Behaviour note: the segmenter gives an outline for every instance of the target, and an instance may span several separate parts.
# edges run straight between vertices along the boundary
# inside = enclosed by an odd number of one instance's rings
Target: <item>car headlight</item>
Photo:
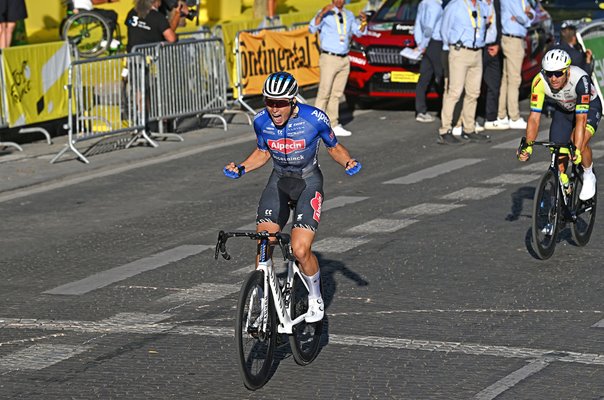
[[[351,48],[349,48],[353,51],[364,53],[366,49],[365,50],[365,46],[364,46],[355,40],[352,40],[351,43]]]

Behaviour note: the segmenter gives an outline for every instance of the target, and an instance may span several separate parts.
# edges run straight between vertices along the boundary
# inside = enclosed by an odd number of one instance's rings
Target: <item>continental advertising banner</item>
[[[239,32],[239,56],[241,61],[238,73],[241,85],[241,95],[250,95],[261,94],[264,81],[271,72],[286,71],[294,75],[300,86],[319,83],[319,49],[317,36],[309,33],[306,26],[296,30],[284,32],[265,30],[257,34],[253,34],[246,32]]]
[[[56,42],[38,45],[20,46],[7,48],[2,51],[3,77],[5,83],[2,94],[6,100],[7,110],[7,120],[9,127],[17,127],[60,118],[67,116],[68,110],[68,101],[65,86],[67,82],[67,74],[70,63],[70,56],[68,44],[64,42]]]

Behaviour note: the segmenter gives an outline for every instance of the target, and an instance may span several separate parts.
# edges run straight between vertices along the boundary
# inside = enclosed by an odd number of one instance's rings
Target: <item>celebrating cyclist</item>
[[[323,198],[323,176],[320,170],[317,157],[321,140],[325,145],[329,155],[338,163],[345,168],[347,174],[354,175],[361,169],[361,164],[350,156],[349,152],[337,139],[330,125],[329,119],[323,111],[307,104],[298,104],[295,97],[298,93],[298,85],[294,77],[285,71],[270,74],[264,83],[263,94],[266,107],[254,117],[254,128],[257,138],[257,148],[242,162],[238,164],[231,162],[224,167],[224,174],[231,178],[239,178],[247,172],[260,168],[273,158],[273,170],[259,202],[256,221],[258,231],[278,232],[285,226],[289,217],[289,202],[295,202],[293,225],[291,233],[292,250],[309,289],[308,301],[309,305],[306,320],[309,323],[320,321],[324,315],[324,307],[320,289],[320,274],[318,260],[311,250],[311,246],[320,221]]]
[[[583,165],[583,186],[578,198],[584,201],[590,199],[596,194],[596,178],[593,172],[592,152],[588,143],[596,130],[602,115],[602,104],[594,85],[586,72],[575,66],[571,66],[571,59],[566,51],[559,49],[552,49],[546,53],[542,61],[542,71],[532,80],[532,91],[530,101],[531,108],[526,133],[526,145],[518,154],[519,161],[527,161],[532,153],[532,144],[537,138],[542,109],[545,97],[552,99],[555,104],[549,135],[550,141],[563,144],[568,143],[571,139],[576,148],[575,154],[570,155],[572,162]],[[563,173],[562,180],[568,180],[567,176]],[[565,165],[565,158],[560,163]]]

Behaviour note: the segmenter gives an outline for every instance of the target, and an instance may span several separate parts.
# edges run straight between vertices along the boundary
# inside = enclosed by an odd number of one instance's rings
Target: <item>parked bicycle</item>
[[[274,233],[249,231],[219,232],[215,253],[216,260],[219,253],[227,260],[231,259],[226,248],[226,241],[232,237],[245,237],[259,241],[257,253],[259,260],[258,268],[250,273],[244,282],[240,292],[237,309],[235,337],[239,369],[245,385],[249,390],[255,390],[263,386],[268,378],[273,363],[274,351],[281,334],[287,334],[293,357],[297,364],[304,366],[312,362],[318,354],[323,326],[323,320],[313,323],[306,323],[305,318],[308,307],[308,288],[295,261],[290,244],[290,235],[285,233]],[[285,279],[281,280],[277,276],[271,257],[273,245],[271,241],[279,246],[287,263],[287,273]]]
[[[571,162],[567,159],[566,163],[572,166],[563,165],[565,173],[559,169],[560,157],[565,155],[565,149],[574,155],[576,147],[572,143],[566,144],[560,144],[547,141],[533,142],[533,146],[540,145],[551,149],[551,161],[548,169],[539,182],[534,198],[532,222],[532,240],[533,248],[540,259],[548,259],[554,252],[559,232],[563,230],[566,223],[571,223],[570,227],[573,240],[579,246],[584,246],[589,242],[593,229],[596,215],[597,193],[591,199],[584,201],[580,200],[579,195],[583,184],[582,173],[582,167]],[[522,138],[519,151],[526,147],[526,139]]]
[[[59,32],[62,39],[68,41],[76,50],[79,56],[83,58],[89,58],[96,57],[104,53],[112,53],[117,51],[121,48],[112,48],[111,45],[114,38],[121,41],[121,35],[118,24],[116,24],[114,35],[112,35],[109,22],[96,12],[81,10],[75,13],[72,0],[65,0],[64,2],[67,9],[66,17],[60,24]]]

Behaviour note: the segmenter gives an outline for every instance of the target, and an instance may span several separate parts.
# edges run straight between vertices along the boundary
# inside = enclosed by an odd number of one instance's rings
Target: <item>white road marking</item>
[[[0,342],[0,347],[3,346],[20,344],[27,343],[32,343],[36,341],[42,340],[59,337],[62,337],[67,336],[63,333],[56,333],[58,334],[53,334],[41,336],[33,337],[22,339],[18,339],[5,342]]]
[[[542,359],[538,359],[530,362],[525,366],[501,379],[478,393],[473,398],[477,400],[492,400],[501,394],[514,386],[523,380],[540,371],[549,365],[548,361]]]
[[[523,133],[519,133],[518,137],[512,140],[491,147],[494,149],[515,149],[519,148],[521,137],[525,135]],[[549,134],[549,128],[545,128],[547,129],[539,130],[537,140],[540,141],[544,141],[548,140]]]
[[[480,183],[487,184],[511,184],[509,185],[518,184],[523,184],[539,179],[541,175],[529,174],[519,174],[510,173],[506,174],[502,174],[493,178],[488,179]]]
[[[100,272],[80,280],[62,285],[44,292],[45,294],[64,295],[81,295],[131,277],[141,273],[159,268],[169,264],[200,253],[212,247],[207,245],[183,245],[124,265]]]
[[[92,346],[85,346],[58,344],[37,344],[15,352],[0,358],[0,371],[35,370],[39,370],[50,366],[74,356],[89,350]]]
[[[315,252],[338,253],[343,253],[357,247],[369,242],[371,239],[357,238],[352,238],[330,237],[318,241],[313,244],[312,249]]]
[[[406,176],[383,182],[385,184],[411,184],[436,177],[465,167],[470,166],[483,161],[483,159],[457,159],[430,167]]]
[[[604,319],[601,320],[590,327],[599,328],[604,328]]]
[[[462,201],[469,200],[481,200],[498,194],[506,190],[503,188],[495,188],[473,187],[467,187],[443,196],[442,195],[441,199]]]
[[[529,163],[522,167],[517,169],[517,170],[525,172],[540,172],[542,176],[542,174],[548,169],[550,163],[548,162],[529,162]]]
[[[339,196],[332,199],[327,199],[322,205],[321,210],[322,212],[352,204],[368,199],[370,197],[358,196]],[[248,224],[236,229],[239,230],[255,230],[256,226],[255,222]],[[292,221],[293,213],[291,213],[288,223],[289,225]],[[250,217],[250,219],[254,219],[256,217]]]
[[[418,221],[414,219],[383,219],[379,218],[367,222],[357,226],[351,228],[346,231],[348,233],[384,233],[382,232],[390,233],[395,232],[408,226]]]
[[[239,292],[241,288],[241,283],[235,284],[225,284],[203,283],[190,288],[168,295],[159,299],[160,302],[180,302],[184,301],[207,302],[211,302],[225,297],[233,293]]]
[[[436,215],[440,214],[445,213],[454,209],[459,208],[465,206],[462,204],[448,204],[426,203],[421,204],[417,205],[400,210],[394,213],[396,215],[409,215],[413,216],[428,215]]]
[[[602,158],[604,155],[604,151],[602,150],[592,149],[592,158],[595,159]]]

